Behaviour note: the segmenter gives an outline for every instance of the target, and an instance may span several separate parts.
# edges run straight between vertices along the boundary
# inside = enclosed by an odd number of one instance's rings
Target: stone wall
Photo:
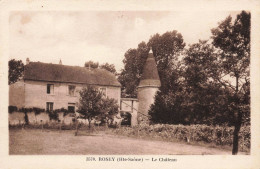
[[[14,125],[25,124],[25,117],[24,119],[25,115],[25,114],[21,112],[12,112],[11,114],[10,112],[8,117],[9,123],[10,125]]]
[[[37,124],[44,123],[44,124],[49,122],[50,120],[49,116],[47,113],[43,112],[40,112],[42,113],[36,115],[34,112],[29,112],[27,113],[28,117],[28,120],[30,124]]]
[[[41,123],[45,124],[51,122],[50,118],[48,113],[44,112],[40,112],[42,113],[36,115],[34,112],[29,112],[27,113],[29,124],[41,124]],[[11,112],[13,113],[9,113],[9,124],[12,125],[25,124],[25,113],[21,112]],[[63,114],[65,113],[61,112],[59,113],[58,114],[58,120],[65,124],[72,124],[73,122],[73,116],[72,118],[69,114],[65,116]],[[87,123],[87,121],[82,120],[81,123]]]

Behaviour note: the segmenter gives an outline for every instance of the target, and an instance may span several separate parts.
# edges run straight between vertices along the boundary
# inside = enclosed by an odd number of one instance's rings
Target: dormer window
[[[54,84],[47,84],[47,94],[54,94]]]

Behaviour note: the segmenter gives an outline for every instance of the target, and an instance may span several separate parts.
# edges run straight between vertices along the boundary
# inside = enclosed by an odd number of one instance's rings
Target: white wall
[[[26,80],[25,83],[25,107],[37,107],[46,109],[46,102],[54,102],[54,106],[53,109],[68,108],[68,103],[77,103],[79,100],[79,91],[85,86],[81,84],[63,83],[57,83],[37,81],[32,81]],[[121,91],[120,87],[104,86],[96,86],[99,87],[106,87],[107,89],[107,95],[109,98],[113,98],[117,100],[119,104],[120,100]],[[68,93],[68,85],[75,85],[76,87],[76,95],[74,96],[69,96]],[[54,93],[52,94],[47,94],[47,84],[54,84]]]
[[[20,81],[19,81],[13,84],[9,85],[9,105],[18,107],[19,108],[25,107],[24,106],[25,102],[24,97],[24,81],[22,80]]]
[[[133,98],[121,98],[121,103],[120,107],[121,107],[120,111],[128,112],[131,113],[131,126],[133,126],[137,125],[137,121],[138,107],[139,103],[137,99]]]
[[[146,115],[148,115],[148,110],[149,112],[150,107],[154,102],[155,97],[156,93],[158,90],[158,88],[156,87],[140,87],[142,88],[138,88],[138,98],[139,104],[138,111]]]

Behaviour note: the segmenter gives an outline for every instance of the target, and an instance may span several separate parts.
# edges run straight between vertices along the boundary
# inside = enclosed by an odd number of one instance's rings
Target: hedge
[[[22,124],[16,125],[10,125],[9,123],[9,129],[22,129],[20,128],[27,129],[40,129],[57,130],[76,130],[77,123],[74,122],[70,124],[66,124],[62,122],[55,121],[51,121],[47,123],[38,123],[26,125]],[[91,124],[91,131],[102,131],[107,129],[107,127],[105,126],[98,126],[98,127],[93,124]],[[79,130],[82,131],[89,131],[89,126],[90,125],[79,122],[78,125]]]
[[[59,112],[63,112],[64,113],[63,116],[65,116],[70,113],[72,113],[67,110],[68,109],[63,108],[59,109],[56,109],[52,111],[48,111],[44,109],[36,107],[28,108],[21,108],[19,109],[15,106],[10,105],[8,108],[8,111],[10,114],[14,112],[18,112],[25,113],[25,118],[27,118],[26,115],[27,117],[27,112],[34,112],[36,116],[37,115],[41,113],[41,112],[45,112],[49,114],[50,120],[58,120],[58,114]],[[25,120],[26,122],[26,119]]]
[[[188,142],[197,142],[210,143],[216,145],[227,146],[231,147],[233,140],[233,135],[234,127],[224,126],[218,126],[196,125],[192,125],[188,126],[182,125],[157,124],[156,124],[154,125],[144,125],[136,126],[132,128],[123,127],[114,130],[114,133],[122,135],[131,136],[137,136],[143,137],[158,138],[170,141],[182,140]],[[239,137],[239,149],[243,151],[250,151],[250,140],[251,136],[250,131],[250,126],[242,126],[240,130]]]

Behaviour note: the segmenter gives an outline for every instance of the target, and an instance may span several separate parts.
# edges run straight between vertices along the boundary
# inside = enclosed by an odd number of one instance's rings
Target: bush
[[[22,129],[20,128],[29,129],[35,129],[58,130],[76,130],[77,123],[75,122],[68,124],[66,124],[62,122],[55,121],[51,121],[47,123],[35,123],[26,125],[22,124],[17,124],[13,125],[9,124],[9,129]],[[80,123],[78,123],[78,127],[79,131],[84,131],[82,132],[88,131],[103,131],[107,129],[107,127],[103,126],[101,126],[97,127],[92,124],[90,125],[93,125],[92,129],[90,130],[88,124]]]
[[[226,146],[231,147],[233,142],[233,134],[234,128],[226,126],[218,126],[196,125],[192,125],[188,126],[182,125],[155,124],[156,125],[144,125],[136,126],[132,128],[127,127],[123,127],[113,130],[116,134],[128,136],[136,136],[145,137],[158,138],[163,139],[169,141],[173,141],[180,140],[188,142],[198,142],[209,143],[215,145]],[[250,130],[250,126],[242,126],[239,135],[239,142],[240,150],[245,151],[250,151],[250,142],[251,138]]]
[[[37,108],[38,107],[33,107],[32,109],[35,113],[35,115],[37,115],[41,113],[41,112],[45,112],[45,109]]]
[[[15,106],[8,106],[8,112],[11,113],[17,111],[19,109]]]
[[[62,107],[61,109],[56,109],[52,112],[56,113],[63,112],[63,116],[65,116],[70,113],[72,112],[70,112],[66,109]],[[74,112],[73,111],[73,113],[74,113]]]
[[[47,112],[49,116],[50,120],[56,120],[57,122],[58,118],[58,113],[55,111],[52,112],[48,111]]]

